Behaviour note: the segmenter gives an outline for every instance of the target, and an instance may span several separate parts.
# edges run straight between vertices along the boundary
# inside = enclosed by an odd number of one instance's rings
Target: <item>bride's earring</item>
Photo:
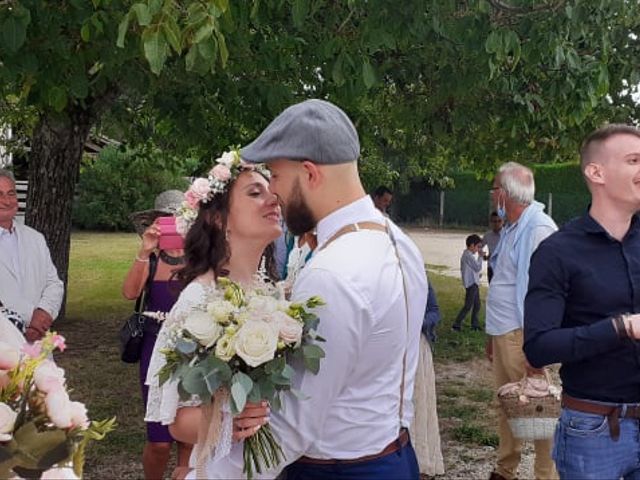
[[[229,230],[225,230],[225,240],[228,242],[230,239],[230,232]]]

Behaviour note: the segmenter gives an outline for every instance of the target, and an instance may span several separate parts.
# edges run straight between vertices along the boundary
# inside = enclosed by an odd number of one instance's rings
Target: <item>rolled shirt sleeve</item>
[[[62,304],[64,293],[64,286],[58,275],[57,270],[51,258],[50,252],[43,237],[42,239],[44,244],[41,250],[42,252],[41,256],[43,264],[43,270],[45,274],[44,286],[40,300],[37,304],[37,308],[44,310],[51,315],[54,320],[57,317]]]

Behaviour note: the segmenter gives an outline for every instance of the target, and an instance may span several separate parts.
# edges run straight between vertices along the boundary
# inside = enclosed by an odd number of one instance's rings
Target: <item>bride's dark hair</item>
[[[186,235],[184,248],[185,266],[175,272],[175,278],[185,286],[198,277],[212,269],[216,278],[227,275],[223,268],[230,258],[231,252],[226,236],[227,224],[230,202],[230,195],[235,185],[234,179],[222,193],[215,194],[211,200],[200,205],[197,217]],[[274,244],[270,243],[264,251],[266,273],[271,280],[278,280],[274,254]]]

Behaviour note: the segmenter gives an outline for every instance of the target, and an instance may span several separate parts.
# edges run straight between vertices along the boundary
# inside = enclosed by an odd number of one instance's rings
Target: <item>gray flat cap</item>
[[[357,131],[348,116],[337,106],[327,101],[312,99],[290,106],[274,119],[254,141],[240,151],[241,159],[251,163],[265,163],[276,159],[307,160],[320,164],[338,164],[356,161],[360,154],[360,146]]]

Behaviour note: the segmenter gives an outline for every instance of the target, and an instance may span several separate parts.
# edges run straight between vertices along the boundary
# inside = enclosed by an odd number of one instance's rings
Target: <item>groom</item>
[[[353,123],[341,109],[327,101],[309,100],[290,107],[280,114],[253,143],[241,150],[241,156],[247,162],[266,163],[271,172],[270,188],[280,199],[289,230],[296,236],[316,229],[318,246],[293,287],[292,301],[318,295],[327,303],[316,311],[320,318],[319,334],[327,340],[323,345],[326,354],[318,374],[299,373],[293,385],[310,398],[300,400],[292,395],[283,395],[283,409],[270,415],[271,426],[286,455],[287,480],[326,478],[417,479],[420,474],[407,430],[413,416],[412,397],[418,357],[420,331],[427,298],[428,287],[421,254],[409,238],[377,210],[361,185],[356,164],[360,153],[359,139]],[[242,476],[242,446],[236,444],[229,457],[207,465],[208,478],[238,478]],[[268,471],[265,476],[273,479],[279,471]]]

